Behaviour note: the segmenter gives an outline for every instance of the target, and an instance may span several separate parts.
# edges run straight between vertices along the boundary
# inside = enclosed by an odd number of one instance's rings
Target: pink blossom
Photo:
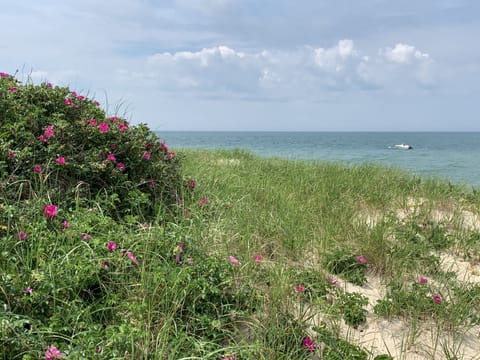
[[[263,259],[262,255],[255,255],[254,257],[254,261],[257,263],[260,263],[264,260]]]
[[[87,240],[91,239],[91,235],[84,233],[85,234],[81,234],[83,235],[81,236],[83,240]]]
[[[27,239],[28,235],[25,232],[21,231],[17,233],[17,236],[19,240],[23,240]]]
[[[169,151],[169,147],[164,143],[160,143],[160,145],[162,149],[163,150],[167,152]]]
[[[46,85],[47,88],[52,88],[52,84],[49,82],[47,82]]]
[[[339,286],[340,285],[339,281],[331,276],[328,276],[327,279],[330,283],[331,284],[335,286]]]
[[[441,296],[437,294],[435,294],[434,296],[433,294],[433,298],[432,296],[434,302],[437,303],[441,303],[443,300]]]
[[[46,143],[48,141],[46,137],[42,134],[43,135],[41,135],[37,138],[42,142]]]
[[[102,133],[107,133],[109,130],[109,126],[107,122],[101,122],[98,126],[99,131]]]
[[[81,101],[85,99],[85,96],[79,95],[75,97],[78,98],[76,99]]]
[[[124,170],[125,172],[126,168],[125,164],[121,163],[123,162],[118,162],[116,165],[116,166],[119,170],[123,172]]]
[[[113,162],[116,161],[116,158],[114,154],[108,154],[107,157],[107,159]]]
[[[315,349],[315,345],[316,345],[315,341],[308,336],[306,336],[303,340],[302,345],[309,351],[314,351]]]
[[[17,92],[18,90],[18,88],[14,86],[13,86],[9,88],[9,91],[12,92]]]
[[[189,184],[189,188],[193,190],[196,188],[196,181],[194,180],[190,180]]]
[[[301,293],[305,291],[305,287],[303,285],[299,284],[298,283],[295,287],[295,291]]]
[[[65,219],[63,222],[63,229],[65,230],[69,228],[70,226],[69,222],[67,222],[69,221]]]
[[[29,287],[27,288],[22,292],[26,295],[28,295],[32,294],[33,290],[33,288]]]
[[[56,163],[59,165],[65,165],[65,158],[63,157],[59,157],[56,159]]]
[[[106,268],[111,264],[107,261],[103,261],[102,263],[102,267]]]
[[[240,266],[241,264],[241,263],[237,258],[233,256],[229,256],[229,260],[232,265],[236,266]]]
[[[221,359],[224,360],[237,360],[237,357],[235,353],[234,353],[230,356],[225,356]]]
[[[129,251],[127,251],[126,254],[127,256],[135,265],[139,265],[139,262],[133,253]]]
[[[98,101],[95,101],[95,104],[97,107],[101,105]]]
[[[42,167],[39,165],[35,165],[34,167],[34,171],[35,173],[39,173],[42,172]]]
[[[57,214],[58,207],[56,205],[50,204],[48,205],[44,205],[43,211],[45,216],[48,218],[52,218],[56,216]]]
[[[170,159],[174,158],[175,157],[175,153],[174,152],[170,152],[167,154],[167,158]]]
[[[206,196],[204,199],[203,197],[200,201],[199,199],[198,206],[202,206],[210,201],[209,200]]]
[[[54,136],[54,130],[52,125],[49,125],[45,130],[43,136],[44,134],[45,138],[49,139]]]
[[[71,91],[70,93],[73,97],[77,97],[78,95],[75,91]]]
[[[45,352],[45,360],[50,360],[59,359],[63,358],[63,354],[54,346],[49,346]]]
[[[120,119],[116,116],[113,116],[108,118],[111,122],[115,122],[119,120]]]
[[[152,147],[152,142],[151,144],[150,142],[146,144],[145,147],[146,150],[150,150]]]
[[[71,99],[65,99],[64,102],[64,104],[68,106],[72,105],[72,103],[73,103]]]
[[[2,78],[6,78],[10,76],[9,74],[2,72],[0,72],[0,77]]]
[[[417,281],[418,284],[423,284],[428,283],[428,279],[423,277],[419,277]]]
[[[125,123],[120,123],[118,127],[119,127],[119,131],[122,132],[126,131],[127,129],[128,131],[129,126],[127,122],[123,122]]]
[[[11,159],[12,159],[16,156],[15,155],[13,152],[9,152],[8,154],[8,158]]]
[[[113,251],[117,248],[117,244],[113,241],[109,241],[107,244],[107,249],[112,252]]]
[[[364,264],[368,261],[367,260],[365,257],[361,256],[357,256],[356,259],[358,263]]]
[[[96,126],[97,124],[97,120],[93,118],[92,117],[89,121],[90,125],[92,126]]]
[[[143,159],[146,160],[150,160],[150,156],[151,157],[149,153],[145,151],[143,154]]]

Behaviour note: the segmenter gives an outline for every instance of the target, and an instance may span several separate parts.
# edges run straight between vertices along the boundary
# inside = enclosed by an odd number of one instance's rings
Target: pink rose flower
[[[39,165],[35,165],[34,168],[34,172],[36,173],[40,173],[42,171],[42,167]]]
[[[357,256],[356,259],[358,263],[364,264],[368,261],[367,260],[365,257],[361,256]]]
[[[118,162],[116,166],[121,172],[122,170],[122,172],[126,170],[126,168],[125,164],[121,163],[123,162]]]
[[[116,161],[116,158],[114,154],[108,154],[107,157],[107,159],[113,162]]]
[[[146,160],[150,160],[150,156],[151,157],[149,153],[145,151],[143,154],[143,159]]]
[[[241,264],[241,263],[238,259],[233,256],[229,256],[229,260],[232,265],[236,266],[240,266]]]
[[[203,199],[199,200],[198,205],[199,206],[201,207],[202,206],[209,202],[209,199],[207,198],[201,198]]]
[[[13,152],[9,152],[8,154],[8,158],[11,159],[12,159],[16,156],[15,155]]]
[[[90,125],[92,126],[96,126],[97,124],[97,120],[93,118],[92,117],[89,121]]]
[[[101,122],[98,127],[99,131],[102,133],[107,133],[109,130],[109,126],[107,122]]]
[[[255,255],[254,257],[254,261],[257,263],[260,263],[264,260],[263,259],[262,255]]]
[[[328,276],[327,279],[330,283],[331,284],[335,286],[339,286],[340,285],[339,281],[331,276]]]
[[[58,208],[56,205],[50,204],[49,205],[45,205],[43,209],[44,215],[48,218],[52,218],[56,216],[57,214]]]
[[[17,233],[17,237],[19,240],[23,240],[27,239],[28,235],[25,232],[21,231]]]
[[[120,123],[119,126],[119,130],[120,132],[124,132],[124,131],[128,130],[129,126],[127,122],[123,123]]]
[[[27,288],[22,292],[26,295],[28,295],[32,294],[33,290],[33,288],[29,287]]]
[[[56,159],[56,163],[59,165],[65,165],[65,158],[63,157],[59,157]]]
[[[437,303],[437,304],[442,302],[443,300],[441,296],[437,294],[436,295],[432,295],[434,296],[432,297],[434,302]]]
[[[127,251],[126,254],[129,259],[136,265],[139,265],[139,262],[133,253],[129,251]]]
[[[72,103],[73,103],[71,99],[65,99],[64,102],[64,104],[68,106],[72,105]]]
[[[9,91],[12,92],[17,92],[18,90],[18,88],[14,86],[13,86],[9,88]]]
[[[307,350],[312,352],[313,351],[315,350],[315,345],[316,345],[315,341],[308,336],[306,336],[303,341],[302,344]]]
[[[299,284],[298,283],[295,287],[295,291],[301,293],[303,293],[305,291],[305,287],[303,285]]]
[[[45,138],[49,139],[54,136],[54,130],[52,125],[48,125],[43,134]]]
[[[174,158],[175,157],[175,153],[174,152],[170,152],[167,154],[167,158],[170,159]]]
[[[428,283],[428,279],[423,277],[419,277],[417,281],[418,284],[423,284]]]
[[[113,241],[109,241],[107,244],[107,249],[112,252],[113,251],[117,248],[117,244]]]
[[[54,346],[49,346],[45,352],[45,360],[52,360],[59,359],[63,358],[63,354]]]

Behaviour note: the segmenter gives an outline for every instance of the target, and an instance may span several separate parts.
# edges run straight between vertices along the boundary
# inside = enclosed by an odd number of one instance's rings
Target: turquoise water
[[[280,157],[292,159],[322,160],[353,164],[372,162],[404,169],[419,176],[435,177],[444,178],[454,183],[458,183],[480,187],[480,133],[443,133],[411,132],[402,133],[396,132],[387,133],[379,132],[357,132],[353,133],[343,132],[159,132],[158,135],[170,146],[174,148],[245,149],[261,156],[270,157]],[[403,142],[412,146],[413,150],[398,150],[389,147]]]

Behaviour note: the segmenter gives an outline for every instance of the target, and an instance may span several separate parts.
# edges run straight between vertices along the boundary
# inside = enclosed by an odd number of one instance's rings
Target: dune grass
[[[196,179],[196,191],[177,208],[185,215],[177,222],[155,221],[139,224],[134,212],[130,222],[118,223],[103,209],[109,207],[100,201],[91,208],[65,209],[71,228],[52,232],[53,220],[47,221],[36,211],[43,204],[40,198],[20,207],[2,205],[2,240],[5,245],[0,262],[2,274],[0,292],[3,306],[0,318],[2,359],[38,359],[48,345],[54,345],[70,359],[370,359],[409,358],[413,351],[427,359],[473,359],[468,350],[480,345],[479,339],[464,338],[480,325],[480,287],[474,269],[480,258],[480,225],[478,221],[480,197],[476,191],[451,185],[447,181],[418,179],[402,171],[369,164],[350,167],[324,162],[304,162],[261,158],[240,150],[224,151],[184,150],[183,171]],[[405,325],[398,344],[379,346],[357,340],[363,331],[379,322]],[[431,330],[431,344],[422,347],[426,328]],[[470,263],[470,280],[458,267]],[[369,297],[367,290],[378,287],[378,298]],[[28,225],[7,219],[30,219]],[[111,241],[116,241],[117,249],[106,247]],[[29,236],[19,241],[21,231]]]

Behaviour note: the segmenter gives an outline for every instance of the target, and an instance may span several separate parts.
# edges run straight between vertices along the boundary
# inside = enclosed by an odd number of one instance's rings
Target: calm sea
[[[170,146],[177,149],[185,148],[228,149],[245,149],[264,157],[280,157],[292,159],[322,160],[353,164],[372,162],[404,169],[420,176],[445,178],[453,183],[458,183],[480,187],[480,133],[412,132],[351,132],[193,132],[159,132],[158,136]],[[399,150],[390,147],[403,143],[411,145],[413,150]]]

